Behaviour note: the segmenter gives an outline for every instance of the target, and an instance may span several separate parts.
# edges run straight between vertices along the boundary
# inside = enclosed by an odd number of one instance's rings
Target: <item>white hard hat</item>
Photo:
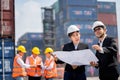
[[[75,25],[70,25],[67,30],[67,35],[68,35],[73,32],[78,31],[79,31],[79,28]]]
[[[95,21],[93,24],[92,29],[93,31],[96,27],[100,26],[104,26],[102,27],[105,28],[107,27],[102,23],[104,22],[99,21]]]

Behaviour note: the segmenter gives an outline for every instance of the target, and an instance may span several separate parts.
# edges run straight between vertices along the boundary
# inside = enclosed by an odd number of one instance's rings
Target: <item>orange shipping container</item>
[[[98,13],[98,20],[102,21],[105,25],[109,25],[116,26],[117,25],[117,21],[116,14],[110,13]]]

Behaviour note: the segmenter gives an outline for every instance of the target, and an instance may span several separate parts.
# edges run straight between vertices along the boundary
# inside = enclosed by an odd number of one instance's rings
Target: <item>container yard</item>
[[[19,12],[19,14],[17,13],[19,5],[15,3],[15,0],[0,0],[0,80],[16,80],[12,77],[13,69],[13,62],[14,58],[17,53],[17,50],[16,50],[19,45],[23,45],[26,49],[27,51],[23,58],[24,63],[26,58],[32,54],[32,48],[37,46],[40,50],[40,55],[42,58],[44,63],[45,57],[44,51],[46,47],[51,47],[55,51],[61,51],[64,45],[70,41],[69,37],[67,35],[67,28],[71,25],[76,25],[80,30],[81,37],[80,40],[82,42],[88,44],[89,48],[95,53],[96,52],[92,49],[92,45],[97,43],[97,39],[94,33],[91,29],[94,22],[94,21],[99,20],[103,22],[106,26],[107,31],[107,35],[112,37],[115,38],[116,42],[117,42],[117,46],[119,46],[118,31],[118,24],[117,15],[116,2],[110,2],[94,0],[56,0],[50,7],[46,6],[42,7],[42,3],[41,5],[37,5],[41,11],[39,16],[41,16],[41,21],[39,21],[39,23],[43,24],[38,26],[43,27],[43,32],[28,31],[32,28],[26,29],[27,26],[24,22],[24,29],[26,30],[19,38],[16,33],[16,28],[18,28],[17,19],[21,14]],[[95,68],[90,66],[86,66],[85,68],[86,70],[87,80],[98,80],[98,69]],[[64,74],[64,68],[65,64],[57,64],[57,71],[58,77],[54,80],[63,80]],[[35,7],[31,6],[33,7],[30,7],[33,12],[28,14],[32,14],[36,12],[36,7]],[[34,0],[30,0],[29,4],[32,5],[31,3],[35,1]],[[25,6],[21,8],[21,12],[23,11]],[[27,75],[24,79],[24,80],[28,80],[28,79]],[[23,26],[19,26],[21,27],[20,31],[22,32],[22,30],[21,30]],[[22,23],[22,19],[23,15],[20,19]],[[23,14],[28,17],[24,12],[22,14]],[[119,73],[120,71],[120,64],[119,66]],[[23,4],[22,1],[18,2]],[[35,29],[37,24],[34,25]],[[15,39],[17,35],[18,39]],[[42,76],[42,80],[46,80],[43,78]],[[30,16],[31,18],[34,16]]]

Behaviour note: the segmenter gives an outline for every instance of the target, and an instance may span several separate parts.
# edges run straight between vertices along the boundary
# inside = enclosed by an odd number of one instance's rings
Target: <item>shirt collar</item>
[[[102,41],[99,40],[99,43],[103,43],[103,42],[105,39],[107,35],[106,33]]]

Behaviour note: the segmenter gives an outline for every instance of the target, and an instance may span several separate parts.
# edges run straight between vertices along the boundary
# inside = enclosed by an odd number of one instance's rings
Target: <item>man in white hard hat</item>
[[[93,24],[92,30],[93,30],[95,34],[99,41],[98,40],[98,44],[93,45],[92,48],[96,50],[96,56],[99,60],[98,63],[92,62],[90,63],[91,65],[96,67],[99,68],[99,76],[100,80],[118,80],[118,75],[119,77],[118,71],[118,67],[117,69],[118,65],[117,58],[117,54],[118,48],[117,48],[115,40],[111,37],[108,37],[106,33],[107,29],[106,31],[106,26],[102,23],[104,22],[99,21],[95,21]]]
[[[71,41],[71,42],[64,45],[63,50],[64,51],[70,51],[79,50],[88,49],[88,45],[80,42],[80,35],[79,28],[75,25],[70,25],[67,30],[67,34]],[[64,80],[86,80],[85,70],[85,66],[84,65],[80,66],[72,65],[66,63],[64,75]],[[58,63],[65,63],[58,60],[57,61],[57,62]]]

